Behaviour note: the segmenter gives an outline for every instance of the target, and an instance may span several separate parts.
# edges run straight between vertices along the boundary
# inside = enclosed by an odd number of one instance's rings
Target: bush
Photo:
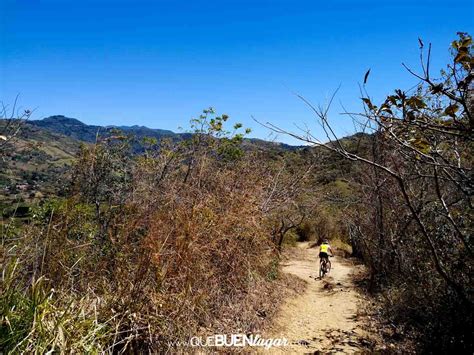
[[[0,283],[0,348],[7,352],[24,353],[41,353],[49,351],[74,352],[98,352],[106,350],[106,346],[112,339],[112,330],[107,322],[100,323],[94,312],[93,300],[68,294],[59,294],[48,285],[48,281],[42,276],[26,285],[21,284],[23,280],[18,278],[21,265],[16,261],[11,261],[5,266]]]
[[[33,209],[31,222],[20,231],[4,236],[2,267],[5,271],[10,265],[16,265],[17,273],[14,287],[7,285],[13,278],[7,278],[2,286],[10,290],[2,296],[2,325],[11,324],[2,328],[3,345],[9,349],[19,342],[24,352],[32,349],[68,351],[169,351],[174,341],[187,341],[189,336],[217,332],[232,331],[251,332],[260,321],[253,307],[260,298],[255,295],[259,292],[269,293],[268,284],[277,278],[278,260],[262,204],[266,199],[272,177],[267,166],[252,153],[238,153],[240,138],[221,140],[223,119],[207,120],[212,111],[207,110],[196,126],[205,127],[186,142],[170,143],[148,142],[143,155],[133,156],[128,138],[119,135],[82,149],[75,164],[68,198],[48,201]]]

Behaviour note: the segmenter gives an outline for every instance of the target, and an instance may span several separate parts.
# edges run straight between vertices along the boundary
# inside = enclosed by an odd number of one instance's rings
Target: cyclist
[[[321,245],[320,246],[320,250],[319,255],[320,261],[321,263],[324,259],[325,261],[330,263],[329,259],[329,255],[333,256],[333,252],[331,247],[327,239],[324,239]]]

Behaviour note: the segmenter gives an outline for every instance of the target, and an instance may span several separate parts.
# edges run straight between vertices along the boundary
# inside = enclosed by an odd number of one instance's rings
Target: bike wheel
[[[326,268],[324,264],[325,263],[320,263],[319,276],[322,279],[323,278],[325,274]]]

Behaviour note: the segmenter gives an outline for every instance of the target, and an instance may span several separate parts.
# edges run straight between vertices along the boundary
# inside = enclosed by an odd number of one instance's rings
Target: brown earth
[[[287,261],[283,267],[283,272],[293,275],[306,281],[307,286],[303,293],[286,301],[275,318],[271,328],[264,337],[284,338],[288,339],[289,346],[282,348],[271,348],[271,353],[312,353],[325,352],[345,354],[349,353],[364,352],[379,349],[377,336],[372,332],[368,332],[363,314],[368,302],[357,289],[353,281],[353,274],[363,272],[363,266],[337,256],[331,259],[332,267],[329,275],[320,280],[318,276],[319,261],[316,249],[309,249],[307,243],[301,243],[298,249]]]

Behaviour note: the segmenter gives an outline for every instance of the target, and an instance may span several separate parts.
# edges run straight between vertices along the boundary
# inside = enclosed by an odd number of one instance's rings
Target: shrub
[[[268,292],[267,284],[276,278],[278,265],[267,218],[262,206],[267,197],[272,175],[264,162],[251,152],[239,152],[241,137],[222,139],[224,116],[218,119],[210,108],[193,125],[200,128],[188,141],[173,143],[147,141],[143,156],[132,154],[128,138],[119,135],[82,148],[74,167],[68,196],[64,199],[45,202],[34,209],[29,224],[13,235],[4,235],[4,269],[14,264],[19,275],[16,283],[2,299],[2,320],[12,319],[12,327],[2,327],[2,338],[9,350],[15,342],[22,344],[22,351],[33,349],[68,351],[169,351],[174,341],[185,340],[190,336],[215,331],[234,331],[237,323],[241,332],[251,332],[260,321],[253,308],[243,309],[257,301],[256,292]]]
[[[49,351],[74,352],[98,352],[106,350],[106,346],[112,339],[112,329],[107,322],[101,323],[96,317],[92,300],[86,297],[82,298],[68,294],[58,293],[50,287],[47,280],[42,276],[25,285],[21,283],[25,281],[18,276],[21,265],[18,261],[13,260],[6,265],[0,281],[0,346],[4,351],[18,353],[41,353]]]

